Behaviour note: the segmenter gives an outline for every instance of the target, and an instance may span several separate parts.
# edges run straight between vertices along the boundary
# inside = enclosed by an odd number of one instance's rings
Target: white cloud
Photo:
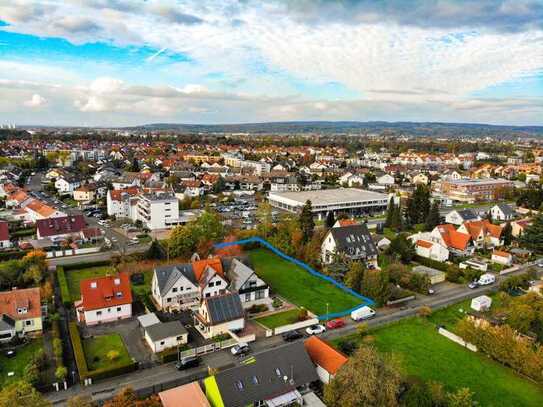
[[[24,104],[27,107],[35,108],[43,106],[48,102],[45,98],[38,94],[33,94],[31,98],[31,99],[25,101]]]

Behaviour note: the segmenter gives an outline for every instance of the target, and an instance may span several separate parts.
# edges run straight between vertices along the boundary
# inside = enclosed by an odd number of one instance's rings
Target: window
[[[171,298],[167,298],[166,301],[166,302],[170,303],[168,302],[171,302],[172,299]]]
[[[164,345],[165,343],[165,341],[161,341],[160,344],[160,345]]]
[[[259,385],[259,381],[258,377],[254,376],[253,375],[252,380],[253,384],[257,385],[258,383]]]
[[[97,316],[101,316],[102,315],[102,311],[97,311],[96,314]]]
[[[242,382],[238,380],[238,381],[235,382],[235,386],[238,391],[243,391],[244,387]]]
[[[121,307],[117,307],[117,312],[120,312],[121,311]]]
[[[176,337],[176,341],[178,341],[178,342],[183,340],[183,336],[181,335]]]
[[[275,372],[278,377],[281,377],[281,372],[279,368],[277,368],[276,367]]]
[[[25,323],[26,326],[32,326],[34,325],[34,321],[32,320],[26,320]]]
[[[206,293],[205,297],[208,298],[212,295],[208,292],[209,293]]]
[[[245,295],[245,302],[249,302],[251,299],[251,295],[252,294],[248,293],[246,294]]]
[[[172,287],[172,292],[174,292],[174,293],[178,291],[178,288],[174,287],[173,289]]]

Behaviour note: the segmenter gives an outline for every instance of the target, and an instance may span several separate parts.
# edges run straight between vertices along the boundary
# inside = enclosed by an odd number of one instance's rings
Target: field
[[[293,309],[263,317],[254,320],[270,329],[273,329],[280,326],[292,324],[298,322],[298,318],[300,310],[298,309]]]
[[[120,335],[116,334],[109,335],[102,335],[84,339],[83,344],[84,351],[89,371],[105,368],[113,368],[117,365],[123,365],[130,362],[131,358]],[[119,352],[119,357],[112,362],[107,358],[107,353],[113,350]]]
[[[65,272],[69,291],[70,295],[72,301],[76,301],[80,299],[80,281],[89,278],[105,276],[108,273],[113,273],[114,269],[109,266],[99,266],[95,267],[91,267],[87,268],[77,269],[70,270]]]
[[[359,305],[362,301],[327,282],[313,275],[296,265],[279,257],[267,249],[257,249],[249,252],[249,256],[257,275],[270,285],[273,291],[297,306],[303,307],[318,315],[323,315],[327,313],[327,302],[329,313],[343,311]]]
[[[471,352],[438,334],[433,323],[416,317],[404,320],[392,325],[370,332],[377,349],[382,352],[395,354],[399,359],[405,375],[416,376],[424,380],[436,381],[442,383],[448,391],[468,386],[475,394],[475,398],[483,406],[543,406],[543,389],[535,384],[517,375],[511,370],[491,360],[482,354]],[[450,313],[441,317],[450,320],[454,319],[454,315]]]
[[[13,381],[21,380],[23,377],[23,373],[25,368],[30,362],[34,354],[43,347],[42,339],[36,339],[24,346],[17,348],[17,353],[15,357],[11,358],[6,358],[3,353],[0,353],[0,388]],[[10,371],[16,373],[10,377],[7,376]]]

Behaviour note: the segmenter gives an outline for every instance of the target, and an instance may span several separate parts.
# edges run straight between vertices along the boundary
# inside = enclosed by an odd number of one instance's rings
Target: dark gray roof
[[[254,355],[245,360],[241,365],[218,373],[215,377],[224,405],[230,407],[244,407],[258,401],[268,400],[294,390],[299,387],[318,380],[315,368],[304,347],[303,342],[299,341],[274,348]]]
[[[478,218],[477,214],[472,210],[470,209],[464,209],[460,210],[457,210],[457,212],[461,218],[465,221],[477,220]]]
[[[222,295],[216,296],[205,299],[211,323],[215,325],[244,317],[244,312],[239,295],[236,293],[229,293]]]
[[[183,276],[187,278],[191,282],[196,285],[198,284],[195,277],[191,264],[186,263],[170,266],[166,266],[156,267],[154,271],[157,281],[158,286],[161,296],[165,295],[178,280]]]
[[[187,331],[180,321],[171,321],[163,323],[163,322],[152,325],[144,329],[151,339],[151,340],[155,342],[164,339],[188,333]]]
[[[249,267],[237,259],[234,258],[229,269],[227,273],[228,278],[230,281],[230,288],[236,291],[239,291],[245,282],[254,274],[254,270]]]
[[[0,332],[3,331],[10,331],[14,329],[15,327],[15,322],[12,318],[5,314],[1,314],[3,315],[0,315]]]
[[[336,243],[336,253],[343,253],[350,257],[363,258],[377,255],[377,249],[365,224],[358,224],[332,228],[330,231]]]
[[[511,206],[510,205],[501,203],[502,204],[497,204],[498,207],[502,212],[505,216],[513,216],[515,213]]]

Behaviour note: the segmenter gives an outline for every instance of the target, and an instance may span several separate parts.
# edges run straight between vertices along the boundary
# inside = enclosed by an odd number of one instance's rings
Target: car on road
[[[477,280],[475,280],[473,281],[468,284],[468,288],[473,289],[475,289],[479,287],[479,284]]]
[[[481,275],[478,281],[478,284],[482,286],[485,285],[490,285],[496,282],[496,277],[492,274],[488,273],[484,273],[486,274]]]
[[[342,327],[346,324],[344,320],[340,318],[339,318],[328,321],[326,324],[326,328],[329,329],[337,329]]]
[[[243,342],[241,342],[231,348],[231,351],[232,355],[238,356],[242,356],[249,352],[250,350],[250,348],[248,344]]]
[[[294,331],[289,331],[284,333],[282,336],[283,340],[287,342],[293,341],[303,337],[303,335],[300,331],[296,330],[292,330]]]
[[[316,335],[324,333],[326,331],[326,327],[324,325],[320,324],[314,324],[316,325],[312,325],[307,328],[306,329],[306,333],[309,335]]]
[[[177,362],[176,362],[175,366],[177,370],[183,370],[194,367],[198,366],[200,363],[200,358],[196,356],[187,356],[182,358]]]
[[[363,306],[352,311],[351,314],[351,318],[355,321],[360,321],[366,319],[373,318],[376,314],[374,310],[371,308],[367,306]]]

